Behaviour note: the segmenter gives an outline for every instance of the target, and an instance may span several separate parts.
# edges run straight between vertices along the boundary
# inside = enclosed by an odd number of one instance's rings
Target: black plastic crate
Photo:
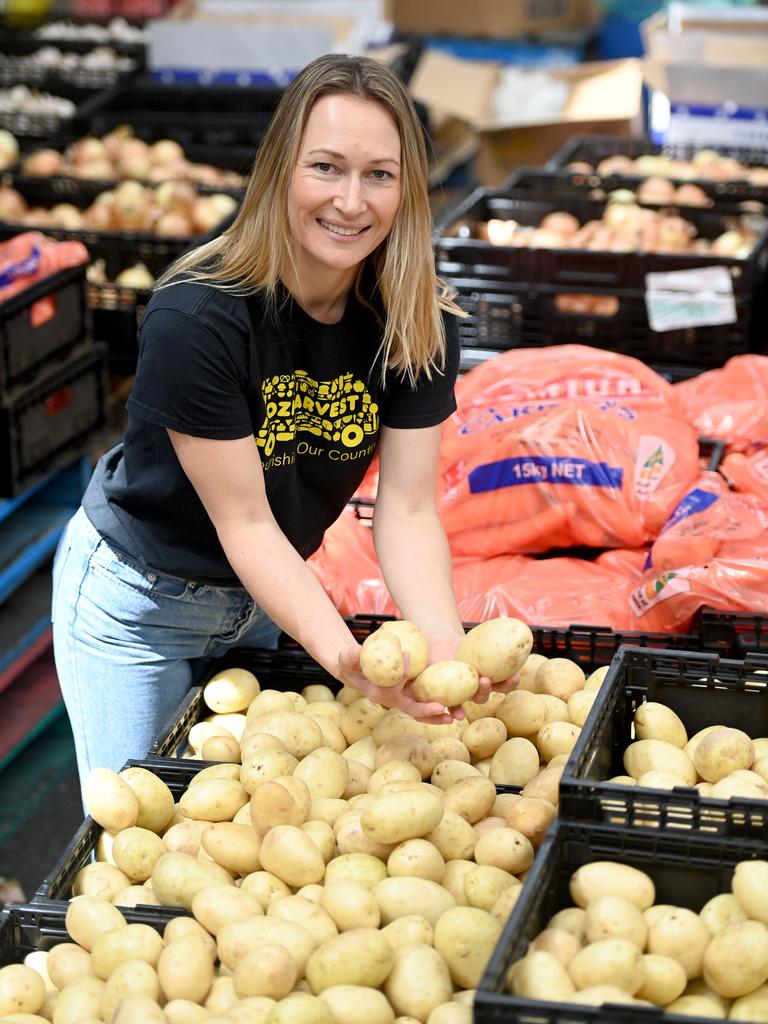
[[[269,120],[283,92],[282,88],[275,86],[241,86],[163,85],[147,77],[142,77],[93,97],[79,107],[74,124],[80,129],[100,136],[123,123],[131,124],[139,138],[146,131],[177,140],[187,151],[193,144],[218,148],[220,158],[225,158],[230,147],[236,147],[236,156],[241,157],[244,151],[253,154],[260,143]]]
[[[642,136],[583,135],[573,135],[546,165],[546,169],[555,169],[568,173],[568,165],[575,162],[591,164],[594,168],[605,158],[615,155],[624,155],[632,159],[645,155],[661,154],[676,159],[688,160],[705,146],[681,143],[659,145]],[[723,198],[743,201],[748,200],[768,201],[768,186],[751,184],[745,180],[714,182],[708,179],[687,179]],[[706,146],[715,149],[722,155],[733,157],[748,167],[768,165],[765,149],[744,147]],[[599,176],[595,174],[594,181],[602,183],[610,182],[610,188],[627,187],[627,182],[638,182],[644,180],[642,175],[623,175]],[[581,171],[574,176],[579,179]]]
[[[561,820],[553,828],[538,851],[521,895],[511,913],[480,982],[474,1004],[475,1024],[626,1024],[683,1021],[705,1024],[713,1019],[667,1014],[662,1009],[610,1004],[592,1006],[525,999],[506,993],[506,979],[510,966],[525,955],[528,945],[556,912],[573,904],[569,894],[570,875],[582,865],[601,859],[634,866],[651,876],[656,886],[656,903],[683,906],[698,912],[711,897],[729,891],[734,868],[739,861],[765,856],[762,844],[735,841],[723,843],[692,836],[672,836],[597,825],[580,824]]]
[[[724,656],[739,659],[747,657],[752,652],[768,652],[768,613],[733,612],[704,608],[701,614],[701,627],[702,649],[721,652]]]
[[[587,671],[609,664],[620,645],[630,643],[642,646],[698,650],[699,638],[692,635],[653,633],[619,633],[604,627],[573,626],[568,628],[534,627],[534,652],[548,657],[565,657],[574,660]],[[300,691],[304,686],[320,683],[338,691],[340,683],[323,670],[289,635],[281,634],[278,650],[247,648],[234,649],[211,668],[209,678],[223,667],[242,667],[254,672],[263,689]],[[202,687],[194,687],[187,695],[162,729],[150,752],[154,756],[173,757],[184,744],[191,727],[211,713],[203,702]],[[360,643],[383,622],[395,616],[359,615],[346,620],[356,640]]]
[[[586,344],[633,356],[647,363],[708,367],[720,366],[733,355],[762,348],[765,319],[764,283],[768,261],[768,230],[764,230],[746,260],[696,253],[603,252],[580,249],[541,249],[492,245],[486,241],[447,234],[457,222],[481,222],[492,218],[513,219],[524,225],[538,225],[545,215],[561,209],[573,213],[581,223],[601,217],[605,203],[582,195],[531,198],[530,190],[480,188],[439,217],[433,238],[438,273],[458,291],[457,301],[469,315],[458,324],[461,346],[500,350],[519,347],[540,347],[570,342]],[[646,273],[705,268],[715,265],[725,267],[731,275],[737,319],[735,324],[693,327],[656,333],[650,329],[645,300]],[[566,312],[557,307],[557,296],[586,294],[613,298],[619,307],[612,316]],[[725,230],[728,220],[716,211],[688,208],[684,216],[697,227],[700,238],[714,239]]]
[[[673,651],[663,652],[625,646],[616,656],[563,772],[560,787],[560,814],[564,819],[605,823],[676,833],[685,830],[722,839],[737,837],[765,842],[768,838],[768,801],[743,798],[720,800],[702,796],[696,789],[687,787],[664,790],[610,783],[605,780],[625,772],[622,757],[632,739],[633,714],[642,703],[653,700],[669,707],[681,718],[690,737],[707,725],[718,724],[742,730],[752,737],[768,736],[768,657],[754,654],[745,662],[721,659],[718,654]]]
[[[68,904],[54,901],[45,904],[37,903],[6,904],[0,911],[0,967],[22,962],[25,956],[34,951],[46,951],[63,942],[73,942],[66,929],[66,915]],[[182,916],[184,912],[175,908],[163,908],[153,907],[145,909],[121,907],[121,911],[129,924],[147,924],[162,933],[165,926],[173,917]]]
[[[95,852],[102,829],[89,815],[81,825],[35,893],[34,901],[67,901],[71,896],[75,877],[80,870],[95,859]],[[124,767],[142,767],[150,771],[167,784],[177,802],[196,775],[212,763],[199,760],[171,760],[150,757],[145,759],[129,760]],[[173,916],[179,912],[179,908],[169,908],[146,905],[144,912],[151,917],[167,911]]]
[[[108,388],[105,346],[97,345],[82,351],[77,351],[66,361],[61,363],[26,387],[17,390],[12,397],[0,404],[0,496],[13,497],[55,470],[68,464],[87,451],[95,436],[105,426],[108,401]]]
[[[7,395],[14,387],[31,379],[45,363],[69,352],[86,330],[85,265],[62,270],[33,283],[29,287],[0,303],[0,395]],[[32,310],[36,303],[48,297],[53,301],[52,315],[41,324],[34,326],[32,322]]]

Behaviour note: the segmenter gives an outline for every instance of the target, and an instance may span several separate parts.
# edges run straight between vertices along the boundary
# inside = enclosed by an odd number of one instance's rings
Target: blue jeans
[[[237,647],[275,647],[280,630],[254,602],[244,588],[210,586],[140,567],[130,556],[109,546],[80,509],[68,524],[54,558],[52,615],[55,663],[64,700],[72,726],[81,781],[94,766],[119,770],[128,758],[143,758],[191,686],[200,682],[212,660]]]

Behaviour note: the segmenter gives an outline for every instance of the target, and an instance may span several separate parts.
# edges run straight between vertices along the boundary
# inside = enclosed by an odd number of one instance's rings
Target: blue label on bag
[[[661,530],[662,534],[682,520],[705,510],[719,500],[719,495],[696,488],[683,497],[674,511]]]
[[[471,471],[468,478],[470,493],[480,493],[520,485],[535,483],[569,484],[576,486],[594,486],[621,489],[624,470],[620,467],[613,467],[603,462],[593,462],[578,458],[563,458],[544,456],[525,456],[507,459],[479,466]]]
[[[40,263],[40,250],[38,246],[33,246],[28,256],[16,263],[9,265],[5,269],[0,275],[0,287],[4,287],[9,285],[19,278],[25,276],[30,276],[38,271]]]

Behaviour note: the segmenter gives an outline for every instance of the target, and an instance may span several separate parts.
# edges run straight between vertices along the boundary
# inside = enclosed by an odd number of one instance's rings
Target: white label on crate
[[[662,273],[658,272],[646,274],[646,289],[645,298],[649,323],[652,330],[661,332],[690,327],[720,325],[736,323],[737,317],[731,277],[728,268],[723,266],[708,267]]]
[[[678,103],[671,103],[669,123],[662,141],[673,144],[688,144],[702,146],[756,148],[768,148],[768,109],[763,108],[751,109],[729,105],[724,107],[706,106],[696,106]]]

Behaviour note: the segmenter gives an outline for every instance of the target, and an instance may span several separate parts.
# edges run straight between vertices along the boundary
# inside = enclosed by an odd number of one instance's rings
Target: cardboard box
[[[388,27],[383,21],[383,0],[212,0],[182,0],[166,18],[150,21],[148,59],[150,70],[160,76],[197,74],[202,81],[224,80],[232,77],[270,80],[280,85],[289,82],[301,68],[318,56],[333,51],[359,52],[388,37]]]
[[[457,120],[469,128],[477,141],[475,166],[481,184],[494,185],[505,179],[517,166],[542,164],[552,157],[572,133],[636,134],[640,127],[642,79],[640,62],[633,59],[604,62],[592,62],[557,69],[547,68],[547,73],[564,81],[567,87],[567,99],[562,109],[552,115],[525,122],[511,113],[502,119],[493,117],[495,91],[503,69],[498,64],[462,60],[433,51],[427,51],[417,65],[409,86],[414,97],[426,105],[437,137]]]
[[[470,0],[389,0],[388,14],[398,31],[410,33],[432,35],[438,34],[497,38],[511,38],[519,36],[548,34],[563,30],[583,28],[595,24],[600,16],[598,4],[593,0]]]
[[[669,141],[768,148],[768,10],[761,8],[702,9],[673,3],[666,12],[660,12],[642,23],[641,28],[645,50],[644,76],[649,88],[669,98],[670,110],[666,137]]]

